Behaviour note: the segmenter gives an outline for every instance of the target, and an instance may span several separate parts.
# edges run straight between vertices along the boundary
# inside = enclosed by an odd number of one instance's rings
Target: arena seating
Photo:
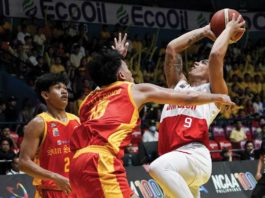
[[[210,140],[209,143],[209,149],[211,153],[211,157],[213,161],[220,161],[222,158],[220,154],[220,148],[217,142],[213,140]]]

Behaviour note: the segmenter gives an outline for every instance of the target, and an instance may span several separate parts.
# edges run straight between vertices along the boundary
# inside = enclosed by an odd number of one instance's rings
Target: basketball
[[[225,28],[227,23],[232,19],[232,14],[234,13],[236,18],[241,14],[237,11],[233,9],[226,8],[218,11],[213,15],[210,21],[210,27],[212,31],[215,35],[217,37],[220,35]],[[243,32],[238,32],[232,36],[230,42],[230,43],[234,43],[238,41],[242,36],[245,33]],[[245,20],[242,17],[241,21]]]

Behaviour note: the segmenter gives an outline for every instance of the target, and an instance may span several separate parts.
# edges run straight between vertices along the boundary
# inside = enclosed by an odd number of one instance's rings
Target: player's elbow
[[[218,50],[214,50],[210,53],[209,58],[209,60],[222,60],[224,58],[224,54],[223,54]]]
[[[175,49],[173,44],[171,43],[169,43],[166,48],[166,54],[169,54],[174,55],[175,53]]]
[[[19,168],[19,170],[23,171],[24,173],[26,170],[27,165],[28,163],[26,159],[25,161],[25,159],[20,157],[19,160],[18,164]]]

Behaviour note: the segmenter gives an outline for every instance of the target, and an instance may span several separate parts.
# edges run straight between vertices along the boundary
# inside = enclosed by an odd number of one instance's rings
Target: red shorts
[[[101,150],[101,146],[99,149],[93,150],[89,149],[89,152],[82,152],[75,156],[71,163],[70,169],[70,173],[69,177],[71,186],[74,193],[80,198],[130,198],[134,193],[130,188],[126,177],[126,173],[123,164],[122,160],[118,159],[111,154]],[[84,150],[88,151],[87,149]]]
[[[72,193],[68,195],[67,196],[64,192],[60,191],[53,190],[39,189],[40,190],[36,190],[34,197],[35,198],[77,198],[77,196],[76,196]]]

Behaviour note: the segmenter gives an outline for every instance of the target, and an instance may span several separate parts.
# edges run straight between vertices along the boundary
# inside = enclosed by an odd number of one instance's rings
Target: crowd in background
[[[93,35],[86,31],[82,23],[77,30],[71,23],[64,27],[59,23],[47,23],[43,25],[38,25],[28,21],[23,21],[16,26],[7,21],[3,21],[0,27],[0,47],[1,59],[0,68],[14,77],[23,81],[33,88],[35,79],[46,72],[63,73],[69,77],[70,82],[68,86],[69,94],[69,105],[67,110],[72,113],[77,114],[82,99],[97,86],[86,77],[85,66],[90,60],[91,54],[104,46],[111,46],[114,37],[120,32],[128,32],[129,51],[126,60],[133,74],[136,83],[149,82],[163,86],[166,86],[163,71],[163,65],[166,43],[165,41],[159,41],[157,34],[131,35],[128,28],[118,25],[110,29],[107,25],[103,25],[99,35]],[[263,41],[253,41],[249,40],[246,45],[242,44],[234,44],[230,46],[225,61],[225,78],[229,87],[229,95],[238,106],[234,108],[223,112],[213,124],[209,131],[212,145],[217,144],[211,150],[223,150],[218,156],[212,155],[213,160],[256,159],[256,151],[265,135],[265,58],[265,46]],[[5,174],[10,168],[10,164],[15,162],[23,135],[23,126],[37,114],[45,110],[45,105],[39,103],[35,104],[28,98],[23,99],[21,107],[17,106],[17,101],[22,99],[15,96],[6,96],[0,99],[0,160],[7,160],[7,163],[0,163],[1,174]],[[128,147],[126,156],[130,165],[133,158],[135,166],[138,163],[135,156],[140,149],[141,142],[156,142],[158,138],[158,128],[162,105],[148,104],[143,109],[141,113],[141,126],[133,135],[132,144]],[[211,41],[204,41],[193,46],[185,52],[185,66],[184,70],[188,71],[194,53],[199,58],[207,58],[211,47]]]

